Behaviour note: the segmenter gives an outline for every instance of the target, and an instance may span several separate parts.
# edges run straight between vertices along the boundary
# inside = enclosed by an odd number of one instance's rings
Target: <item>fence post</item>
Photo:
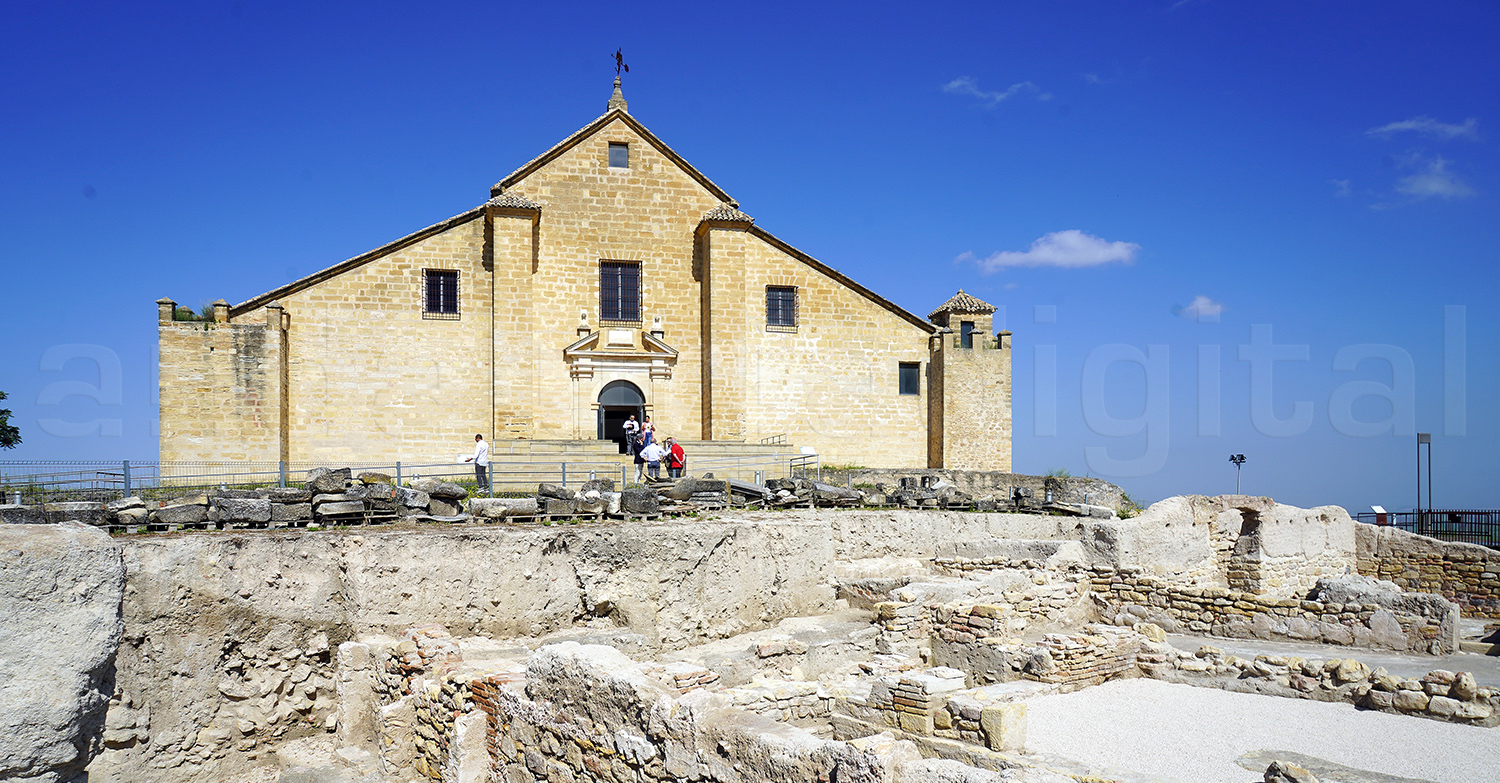
[[[567,464],[565,461],[561,463],[561,480],[560,484],[563,488],[567,486]]]
[[[122,460],[122,469],[124,496],[129,497],[131,494],[131,479],[130,464],[129,460]]]
[[[622,464],[621,469],[621,492],[628,486],[628,467]]]
[[[396,483],[399,487],[402,483],[402,464],[399,460],[395,463],[396,475]]]
[[[494,463],[488,463],[486,467],[486,493],[489,498],[494,496],[493,486],[494,482]]]
[[[286,487],[287,473],[287,464],[284,460],[279,462],[279,487],[284,488]]]

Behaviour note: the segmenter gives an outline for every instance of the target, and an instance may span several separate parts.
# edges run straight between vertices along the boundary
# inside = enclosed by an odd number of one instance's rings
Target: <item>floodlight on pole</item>
[[[1425,515],[1423,511],[1422,492],[1422,446],[1427,445],[1427,509],[1430,513],[1432,502],[1431,449],[1431,433],[1417,433],[1416,444],[1417,520],[1417,531],[1419,535],[1426,535]]]
[[[1229,461],[1235,465],[1237,470],[1236,477],[1236,495],[1240,494],[1240,473],[1242,465],[1246,462],[1246,456],[1242,454],[1234,454],[1229,457]]]

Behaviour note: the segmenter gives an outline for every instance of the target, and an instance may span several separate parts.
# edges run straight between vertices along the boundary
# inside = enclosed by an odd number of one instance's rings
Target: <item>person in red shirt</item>
[[[683,474],[683,470],[685,466],[685,454],[683,448],[672,438],[668,437],[665,442],[668,447],[668,455],[666,459],[668,470],[668,474],[670,478],[681,478]]]

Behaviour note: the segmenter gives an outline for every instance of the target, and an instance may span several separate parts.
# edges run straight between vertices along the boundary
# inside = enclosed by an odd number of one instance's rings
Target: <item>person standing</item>
[[[489,446],[481,434],[475,434],[475,453],[464,461],[474,463],[477,487],[488,491],[487,480],[487,473]]]
[[[634,456],[638,448],[638,441],[640,430],[640,423],[637,422],[634,414],[630,414],[627,420],[622,424],[626,442],[627,454]]]
[[[651,420],[650,416],[645,416],[644,420],[641,425],[641,440],[640,442],[643,447],[656,441],[655,432],[655,427]]]
[[[666,457],[669,477],[674,479],[682,477],[685,464],[685,453],[680,444],[676,442],[675,438],[669,437],[665,441],[668,453]]]
[[[660,478],[660,467],[662,459],[666,456],[667,452],[659,443],[651,442],[642,449],[641,456],[646,462],[649,479],[655,480]]]

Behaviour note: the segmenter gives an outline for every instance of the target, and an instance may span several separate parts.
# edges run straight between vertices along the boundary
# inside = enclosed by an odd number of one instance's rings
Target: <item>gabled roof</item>
[[[937,327],[879,295],[838,271],[790,245],[759,226],[751,225],[748,229],[750,234],[759,238],[832,279],[840,283],[885,309],[929,334],[936,333]]]
[[[929,321],[944,312],[961,313],[986,314],[996,312],[996,307],[965,293],[961,288],[956,294],[928,315]]]
[[[324,281],[430,237],[483,216],[485,209],[481,206],[430,226],[375,249],[349,259],[258,296],[232,307],[230,311],[231,318],[253,311],[283,297],[291,295]]]
[[[565,153],[613,121],[620,120],[722,202],[736,202],[733,198],[669,147],[651,132],[621,108],[615,108],[580,129],[539,156],[528,162],[491,187],[491,196],[497,196]]]

